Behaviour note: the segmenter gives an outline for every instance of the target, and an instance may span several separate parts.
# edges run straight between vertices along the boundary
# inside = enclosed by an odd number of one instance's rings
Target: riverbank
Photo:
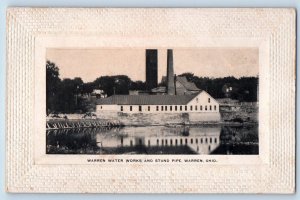
[[[220,106],[221,121],[225,123],[230,123],[234,122],[241,123],[258,123],[258,117],[259,107],[257,102],[231,102],[227,103],[222,103]]]

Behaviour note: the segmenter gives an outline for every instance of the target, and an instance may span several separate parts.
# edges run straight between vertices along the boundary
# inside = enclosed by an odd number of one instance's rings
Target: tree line
[[[196,76],[192,73],[184,73],[178,76],[185,76],[188,81],[194,82],[197,87],[206,91],[214,98],[224,98],[228,97],[236,100],[248,102],[256,102],[258,97],[258,77],[246,77],[236,78],[232,76],[227,77],[217,78],[200,77]]]
[[[84,83],[80,77],[78,77],[71,79],[70,78],[60,79],[59,68],[55,63],[48,61],[46,63],[46,102],[47,114],[54,113],[67,113],[86,112],[90,110],[90,104],[85,97],[90,95],[95,89],[101,89],[109,96],[116,94],[129,94],[129,90],[146,90],[146,83],[142,81],[134,81],[125,75],[105,76],[101,76],[90,82]],[[206,91],[215,98],[223,98],[228,97],[242,101],[257,101],[257,93],[258,77],[243,77],[238,79],[234,77],[215,78],[199,77],[191,73],[185,73],[178,76],[186,76],[187,80],[195,83],[197,87]],[[225,92],[226,88],[231,88],[230,92]],[[160,83],[159,86],[165,86],[165,83]]]
[[[91,102],[88,102],[86,96],[90,96],[92,92],[96,89],[103,90],[108,97],[114,94],[129,94],[129,90],[145,90],[146,86],[145,82],[139,81],[132,81],[129,77],[125,75],[107,76],[102,76],[91,82],[84,83],[80,77],[77,77],[73,79],[67,78],[61,80],[59,72],[59,67],[54,63],[50,61],[46,61],[46,103],[47,115],[51,113],[67,113],[84,112],[88,112],[91,108]]]

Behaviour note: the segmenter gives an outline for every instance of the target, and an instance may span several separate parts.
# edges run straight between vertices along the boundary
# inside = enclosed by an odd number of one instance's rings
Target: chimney
[[[158,68],[157,53],[157,49],[146,49],[146,86],[148,90],[150,90],[156,87],[157,87],[158,77]]]
[[[174,77],[173,60],[173,51],[172,49],[168,49],[167,52],[167,94],[170,95],[175,95],[175,90]]]

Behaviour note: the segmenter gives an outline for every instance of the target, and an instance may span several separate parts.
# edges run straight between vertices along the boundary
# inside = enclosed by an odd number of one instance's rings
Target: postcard
[[[82,8],[9,8],[7,12],[7,132],[6,183],[8,192],[93,193],[293,193],[295,188],[295,11],[291,9],[222,9],[138,8],[134,9]]]

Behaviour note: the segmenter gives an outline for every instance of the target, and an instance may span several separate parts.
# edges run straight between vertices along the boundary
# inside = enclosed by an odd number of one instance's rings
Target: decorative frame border
[[[9,8],[7,12],[7,94],[6,109],[7,113],[6,130],[6,190],[10,192],[26,192],[123,193],[293,193],[295,189],[295,81],[296,77],[295,66],[295,9],[249,9],[245,8],[227,9],[202,9],[196,8],[178,9],[132,8],[128,9],[88,8]],[[116,38],[126,38],[132,42],[134,38],[153,41],[160,38],[165,38],[159,45],[166,47],[177,42],[191,45],[196,41],[207,38],[213,43],[220,40],[240,39],[249,41],[256,40],[266,44],[267,51],[262,56],[268,60],[268,67],[264,64],[260,70],[260,80],[265,81],[264,90],[260,89],[260,103],[265,109],[259,114],[260,120],[264,119],[264,135],[260,132],[266,151],[261,155],[263,162],[254,164],[246,163],[232,163],[230,158],[225,158],[228,162],[206,165],[184,164],[179,165],[169,164],[141,164],[119,165],[107,164],[103,165],[69,164],[38,164],[35,159],[35,148],[38,142],[36,138],[37,116],[37,107],[41,101],[36,96],[38,84],[36,75],[39,43],[45,37],[62,38],[75,37],[96,37],[107,38],[107,45]],[[133,47],[140,44],[136,43],[125,42],[127,47]]]

